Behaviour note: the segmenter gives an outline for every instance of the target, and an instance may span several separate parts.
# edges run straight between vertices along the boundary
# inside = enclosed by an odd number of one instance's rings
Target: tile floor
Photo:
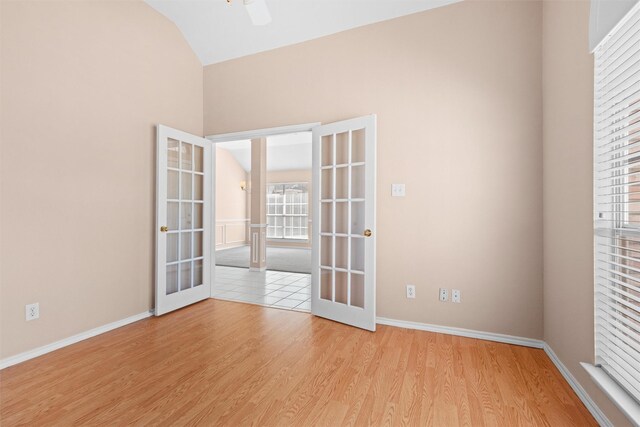
[[[251,272],[247,269],[234,267],[216,266],[216,277],[213,289],[213,297],[220,299],[244,302],[283,309],[310,312],[311,278],[310,274],[293,273],[268,270],[264,272]]]

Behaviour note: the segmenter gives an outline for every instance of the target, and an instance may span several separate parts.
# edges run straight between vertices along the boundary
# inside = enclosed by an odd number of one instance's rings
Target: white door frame
[[[296,133],[303,132],[311,132],[314,127],[321,125],[319,122],[308,123],[243,131],[221,134],[214,134],[203,137],[213,143],[215,149],[215,143],[260,138],[270,136]],[[210,280],[212,284],[211,293],[211,297],[213,297],[216,269],[215,249],[216,235],[216,230],[215,221],[213,221],[211,236],[211,268]],[[215,194],[216,172],[216,150],[212,149],[212,175],[213,179],[212,192],[212,211],[215,219],[216,212]],[[312,234],[311,239],[312,244],[314,237]]]
[[[270,136],[296,133],[301,132],[310,132],[315,127],[322,124],[319,122],[312,122],[314,123],[309,123],[276,127],[244,131],[230,133],[209,135],[204,137],[214,143],[251,139],[260,138]]]

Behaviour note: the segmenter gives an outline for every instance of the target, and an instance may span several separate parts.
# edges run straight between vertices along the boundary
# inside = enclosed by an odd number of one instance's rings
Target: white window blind
[[[595,318],[596,363],[635,399],[640,402],[640,6],[640,2],[595,51],[594,178],[595,204]]]

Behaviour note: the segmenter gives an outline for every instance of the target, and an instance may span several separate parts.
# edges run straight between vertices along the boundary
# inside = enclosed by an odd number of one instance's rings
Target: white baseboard
[[[545,344],[542,340],[533,339],[502,334],[479,331],[460,328],[442,326],[409,321],[398,320],[380,317],[376,317],[376,323],[386,325],[445,334],[480,339],[497,342],[524,346],[536,348],[543,348]]]
[[[81,341],[129,324],[149,317],[153,315],[153,311],[148,311],[95,328],[72,336],[38,348],[31,350],[0,360],[0,370],[8,367],[34,358]]]
[[[215,249],[215,252],[219,252],[231,249],[234,249],[246,246],[250,246],[245,242],[245,243],[240,242],[236,244],[229,244],[232,246],[226,246],[218,248]]]
[[[545,352],[580,399],[601,427],[612,427],[612,424],[591,398],[580,384],[562,362],[546,342],[543,347]]]

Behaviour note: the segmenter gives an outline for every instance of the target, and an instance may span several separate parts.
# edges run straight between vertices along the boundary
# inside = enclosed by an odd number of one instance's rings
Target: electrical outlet
[[[404,197],[406,194],[405,188],[405,184],[392,184],[392,197]]]
[[[447,302],[449,298],[449,294],[448,289],[444,288],[440,288],[439,293],[439,300],[442,302]]]
[[[32,303],[34,304],[29,304],[25,306],[25,313],[26,321],[34,320],[39,318],[39,303]]]
[[[460,303],[461,301],[461,291],[456,289],[453,289],[452,292],[452,302],[455,303]]]
[[[416,292],[415,285],[407,284],[406,287],[406,298],[413,299],[416,297]]]

